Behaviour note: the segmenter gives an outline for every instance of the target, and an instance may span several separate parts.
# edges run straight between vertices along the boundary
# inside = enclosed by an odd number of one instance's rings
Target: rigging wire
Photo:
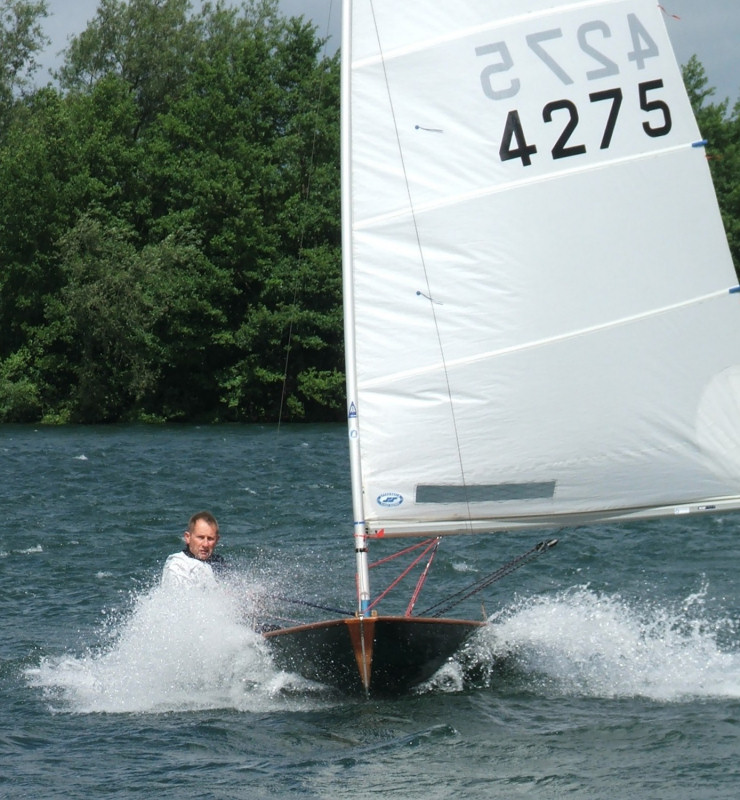
[[[294,272],[293,294],[291,307],[292,311],[289,320],[281,389],[274,446],[276,452],[283,419],[283,412],[287,396],[288,377],[291,354],[293,333],[297,315],[297,301],[301,288],[300,275],[304,257],[304,245],[306,234],[306,216],[305,211],[311,196],[319,134],[318,125],[314,125],[307,167],[306,185],[303,194],[303,206],[304,210],[299,231],[297,264],[298,268]],[[350,617],[355,616],[352,612],[281,595],[266,595],[272,599]],[[330,0],[327,11],[325,32],[320,64],[326,62],[328,55],[329,34],[334,5],[333,0]],[[315,105],[316,114],[320,112],[324,92],[327,70],[322,68]],[[275,471],[278,458],[273,457],[273,472]]]
[[[390,83],[375,10],[375,4],[371,0],[370,6],[383,75],[398,151],[418,252],[426,286],[426,293],[418,291],[417,295],[428,299],[439,349],[449,406],[460,472],[461,484],[464,487],[468,521],[473,517],[467,492],[467,482],[451,385],[440,328],[435,307],[439,303],[435,301],[432,290],[414,202],[406,165]],[[418,130],[430,130],[417,125]],[[434,132],[442,132],[437,129],[430,129]]]
[[[437,552],[441,539],[437,538],[426,565],[418,579],[416,586],[406,610],[405,615],[406,617],[410,617],[426,580]]]
[[[311,608],[345,616],[353,617],[355,613],[345,610],[326,606],[295,598],[291,598],[283,595],[271,594],[266,594],[264,597],[285,602],[292,604],[305,606]]]
[[[540,542],[528,551],[473,583],[433,605],[421,612],[421,616],[438,617],[448,612],[457,605],[515,571],[558,544],[557,538]]]
[[[439,537],[436,538],[430,538],[414,544],[380,559],[370,564],[369,568],[373,568],[381,565],[422,547],[424,547],[434,542]]]
[[[369,604],[368,611],[375,607],[392,589],[396,587],[405,576],[432,550],[432,559],[439,543],[439,539],[432,539],[395,554],[391,557],[396,557],[402,553],[427,544],[427,546],[397,577],[394,581]],[[421,577],[425,578],[428,571],[428,566]],[[417,595],[421,587],[418,585]],[[381,560],[383,561],[390,560],[390,558]]]
[[[300,270],[303,260],[303,249],[306,232],[306,219],[304,213],[301,223],[298,245],[298,268],[295,272],[296,278],[293,288],[292,313],[289,321],[283,374],[283,378],[277,422],[279,431],[282,420],[284,407],[286,403],[288,375],[292,343],[293,330],[297,314],[297,299],[301,288],[300,275]],[[318,138],[318,126],[314,125],[313,135],[307,169],[306,184],[303,199],[303,208],[307,207],[311,195]],[[333,5],[333,0],[330,0],[327,13],[325,34],[323,42],[322,62],[327,60],[327,49]],[[324,83],[326,76],[326,70],[322,70],[318,93],[315,103],[317,114],[320,109],[324,91]]]
[[[529,550],[508,562],[499,568],[420,612],[417,616],[437,618],[445,614],[464,601],[517,570],[557,545],[558,539],[542,540]],[[412,561],[390,585],[373,600],[368,610],[378,604],[427,554],[432,553],[418,581],[405,615],[410,617],[437,551],[440,541],[439,537],[418,543],[373,563],[372,567],[378,566],[424,546],[423,551]],[[336,608],[278,594],[266,594],[267,598],[349,617],[355,616],[354,612]]]

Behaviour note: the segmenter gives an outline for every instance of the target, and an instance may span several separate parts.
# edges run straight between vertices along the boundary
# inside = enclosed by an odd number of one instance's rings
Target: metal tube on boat
[[[353,525],[357,570],[358,613],[361,617],[366,613],[370,602],[369,573],[367,553],[367,537],[365,528],[360,455],[360,433],[355,353],[352,242],[351,232],[353,223],[351,198],[352,194],[350,162],[351,105],[350,100],[351,70],[351,1],[344,0],[342,7],[342,35],[341,88],[342,95],[341,112],[342,253],[344,330],[345,340],[345,364],[347,399],[347,413],[352,493]]]

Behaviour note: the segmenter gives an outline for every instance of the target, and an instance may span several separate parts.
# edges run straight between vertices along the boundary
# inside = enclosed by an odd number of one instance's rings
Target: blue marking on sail
[[[730,294],[740,293],[740,286],[737,286],[730,288],[729,291]]]
[[[349,408],[348,417],[349,419],[356,418],[357,416],[357,410],[354,402],[353,400],[350,404]]]
[[[697,148],[702,147],[706,147],[708,143],[708,140],[704,139],[703,139],[696,142],[692,143],[692,147]]]

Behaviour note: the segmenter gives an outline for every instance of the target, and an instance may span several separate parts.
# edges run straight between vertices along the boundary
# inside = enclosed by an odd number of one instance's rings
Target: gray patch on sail
[[[737,483],[740,479],[740,367],[734,366],[726,369],[713,377],[704,389],[697,411],[696,424],[697,440],[705,460],[706,466],[720,479]]]
[[[500,502],[516,500],[548,499],[553,497],[556,481],[544,481],[540,482],[462,485],[417,485],[415,503],[469,503]]]

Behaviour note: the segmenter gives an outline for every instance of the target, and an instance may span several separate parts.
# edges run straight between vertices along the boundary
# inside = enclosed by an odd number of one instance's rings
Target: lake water
[[[273,608],[274,594],[351,609],[354,601],[354,563],[345,430],[342,426],[74,427],[48,429],[0,426],[0,598],[0,796],[7,798],[354,798],[649,798],[736,798],[740,792],[740,594],[738,587],[740,517],[724,516],[558,531],[559,546],[455,610],[458,615],[489,615],[494,621],[466,655],[469,673],[453,662],[431,684],[412,696],[382,701],[344,698],[276,670],[250,621],[269,611],[310,619],[311,608]],[[161,590],[157,584],[165,556],[178,549],[188,516],[203,507],[214,511],[221,524],[221,551],[234,567],[223,589],[197,600]],[[520,534],[444,540],[423,596],[430,604],[528,550],[542,535]],[[384,606],[387,612],[403,611],[408,593]]]

